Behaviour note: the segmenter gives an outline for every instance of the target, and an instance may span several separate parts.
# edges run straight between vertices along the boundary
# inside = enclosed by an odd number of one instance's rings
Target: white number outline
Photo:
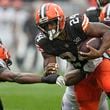
[[[42,39],[46,37],[47,36],[43,35],[41,33],[37,35],[37,40],[36,38],[37,42],[38,42]]]
[[[74,23],[75,24],[79,23],[79,17],[76,16],[80,14],[75,14],[71,16],[70,17],[71,21],[70,19],[70,25],[71,27]]]

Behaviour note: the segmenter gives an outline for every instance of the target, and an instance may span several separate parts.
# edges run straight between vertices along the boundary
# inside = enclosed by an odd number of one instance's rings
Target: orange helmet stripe
[[[87,16],[86,15],[85,13],[84,16],[82,24],[82,28],[84,32],[86,31],[89,23],[89,20]]]

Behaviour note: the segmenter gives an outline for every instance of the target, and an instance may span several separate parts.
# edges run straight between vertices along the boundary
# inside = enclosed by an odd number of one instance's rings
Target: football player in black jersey
[[[86,14],[90,21],[93,22],[99,22],[100,21],[100,17],[99,17],[102,10],[104,6],[108,4],[109,2],[110,4],[110,0],[96,0],[97,6],[95,7],[91,7],[87,9]]]
[[[106,58],[102,60],[103,53],[109,48],[110,48],[110,28],[107,26],[101,23],[90,23],[88,17],[84,14],[85,15],[76,14],[71,16],[67,18],[65,18],[63,11],[59,5],[52,3],[46,3],[41,6],[36,12],[36,23],[40,31],[36,38],[36,45],[41,51],[42,55],[44,59],[44,67],[47,72],[46,67],[52,64],[57,64],[56,59],[57,56],[67,60],[69,68],[67,69],[69,70],[65,76],[65,81],[66,85],[70,86],[71,85],[75,85],[74,89],[79,106],[79,108],[74,106],[72,109],[79,110],[80,107],[80,110],[97,110],[98,108],[100,97],[102,90],[109,92],[110,90],[110,81],[105,81],[106,77],[104,76],[105,72],[109,78],[110,77],[109,73],[110,71],[106,73],[106,70],[110,65],[109,59]],[[81,42],[82,42],[89,37],[95,37],[93,36],[102,38],[102,43],[99,50],[97,50],[87,45],[87,46],[90,50],[90,52],[86,53],[80,52],[79,53],[78,48]],[[87,69],[87,66],[91,58],[94,61],[98,59],[99,58],[100,59],[98,63],[99,65],[92,68]],[[78,56],[80,56],[87,59],[83,60]],[[89,72],[88,73],[93,72],[87,76],[85,73]],[[45,75],[52,74],[49,70],[48,73]],[[52,67],[50,70],[53,70]],[[106,69],[105,67],[106,64]]]
[[[17,73],[10,71],[9,67],[12,63],[10,59],[10,56],[8,51],[4,46],[1,41],[0,39],[0,82],[4,82],[6,81],[11,82],[15,82],[21,84],[29,84],[38,83],[42,83],[55,84],[58,78],[60,78],[61,81],[62,78],[63,77],[56,74],[52,74],[47,76],[43,76],[43,77],[36,74],[31,73],[27,73],[15,72]],[[3,107],[1,99],[0,102],[0,110],[3,110]],[[54,71],[57,70],[57,64],[56,67],[55,66]],[[48,67],[47,70],[49,69]]]

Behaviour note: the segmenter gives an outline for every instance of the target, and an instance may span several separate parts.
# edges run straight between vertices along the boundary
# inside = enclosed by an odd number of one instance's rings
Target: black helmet
[[[97,0],[97,3],[98,7],[103,7],[108,3],[110,3],[110,0]]]

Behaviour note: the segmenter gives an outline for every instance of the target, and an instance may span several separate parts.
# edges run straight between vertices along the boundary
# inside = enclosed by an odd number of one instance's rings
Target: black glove
[[[59,75],[57,74],[51,74],[47,76],[43,76],[41,79],[42,82],[45,83],[52,84],[56,84],[56,81]]]

